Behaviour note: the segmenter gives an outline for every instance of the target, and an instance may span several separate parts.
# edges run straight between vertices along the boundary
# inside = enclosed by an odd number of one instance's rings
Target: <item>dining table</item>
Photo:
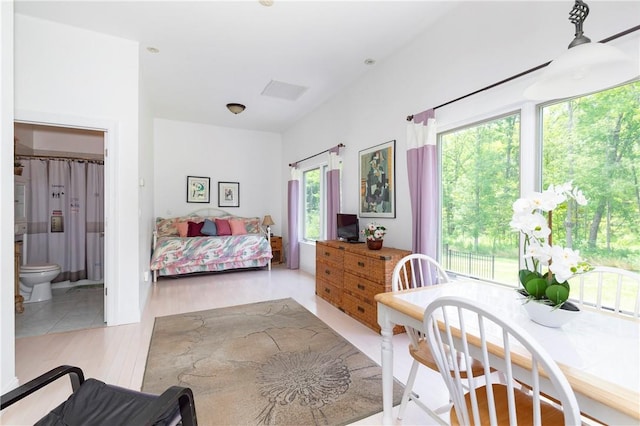
[[[616,314],[583,306],[575,318],[558,328],[547,327],[533,322],[528,316],[523,306],[527,300],[512,287],[475,279],[459,278],[452,282],[402,291],[376,294],[378,322],[381,328],[383,412],[383,424],[392,424],[393,384],[393,329],[395,325],[405,325],[424,331],[423,319],[425,310],[431,301],[444,296],[455,296],[471,300],[485,307],[508,323],[517,324],[539,342],[564,373],[576,396],[580,410],[583,414],[606,424],[640,424],[640,321],[636,318]]]

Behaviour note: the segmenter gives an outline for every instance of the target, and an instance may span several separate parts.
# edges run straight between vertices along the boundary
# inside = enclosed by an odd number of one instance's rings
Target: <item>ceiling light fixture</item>
[[[369,58],[368,58],[364,60],[364,64],[370,66],[375,64],[376,63],[375,59]]]
[[[264,6],[267,7],[269,7],[273,5],[274,1],[272,0],[259,0],[259,3]]]
[[[618,48],[598,42],[594,44],[583,32],[583,24],[589,12],[589,7],[581,0],[576,0],[574,6],[569,14],[569,21],[575,25],[575,39],[568,45],[569,49],[549,64],[544,70],[540,79],[525,90],[524,95],[527,99],[542,100],[571,97],[581,95],[605,89],[632,79],[638,75],[638,67],[631,58]]]
[[[159,49],[154,47],[153,47],[150,46],[145,49],[150,53],[156,54],[159,53]]]
[[[237,103],[230,103],[225,106],[229,109],[230,113],[231,112],[234,114],[238,114],[244,111],[246,107],[244,105]]]

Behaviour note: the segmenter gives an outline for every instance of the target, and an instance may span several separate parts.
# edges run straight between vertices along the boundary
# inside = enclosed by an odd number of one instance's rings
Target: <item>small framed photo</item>
[[[210,178],[208,177],[187,176],[187,203],[210,203]]]
[[[218,182],[218,207],[240,207],[239,192],[239,182]]]

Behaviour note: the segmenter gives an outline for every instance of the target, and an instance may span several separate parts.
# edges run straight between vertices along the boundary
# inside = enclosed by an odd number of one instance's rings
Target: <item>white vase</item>
[[[523,304],[523,306],[531,320],[539,324],[547,327],[558,328],[565,324],[580,314],[580,310],[576,307],[577,310],[569,310],[560,308],[554,309],[554,307],[531,300]]]

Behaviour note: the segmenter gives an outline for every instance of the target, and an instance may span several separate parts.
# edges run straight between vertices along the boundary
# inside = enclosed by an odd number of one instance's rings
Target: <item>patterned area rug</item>
[[[331,425],[348,424],[382,411],[381,369],[378,365],[291,298],[258,303],[156,318],[142,386],[142,391],[160,393],[172,385],[188,386],[193,390],[199,425]],[[396,383],[394,387],[394,404],[399,404],[402,393],[402,384]]]

